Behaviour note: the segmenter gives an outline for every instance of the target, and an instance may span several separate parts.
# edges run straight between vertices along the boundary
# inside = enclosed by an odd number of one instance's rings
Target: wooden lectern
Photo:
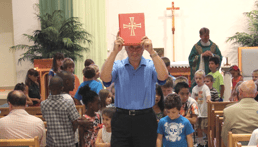
[[[35,71],[36,69],[39,73],[40,88],[40,92],[41,94],[42,100],[45,100],[47,98],[48,94],[48,74],[51,68],[52,68],[52,64],[53,60],[52,58],[48,59],[34,59],[34,65]]]

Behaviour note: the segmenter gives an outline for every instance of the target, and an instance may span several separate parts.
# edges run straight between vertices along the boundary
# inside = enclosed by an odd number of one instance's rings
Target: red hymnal
[[[141,44],[141,40],[145,35],[145,24],[144,13],[130,13],[128,14],[119,14],[119,27],[120,37],[122,37],[124,41],[124,45],[126,46],[133,45],[137,45]]]

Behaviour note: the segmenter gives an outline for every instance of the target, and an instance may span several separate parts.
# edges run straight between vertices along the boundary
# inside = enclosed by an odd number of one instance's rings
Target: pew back
[[[37,147],[41,146],[39,144],[39,139],[37,135],[35,138],[29,139],[0,139],[0,146],[30,146]]]
[[[30,115],[34,115],[34,116],[39,118],[43,120],[45,127],[46,129],[47,125],[45,119],[43,118],[40,106],[36,107],[26,107],[25,109]],[[86,110],[85,109],[85,105],[76,105],[76,108],[81,117],[82,117]],[[9,114],[9,108],[0,108],[0,118],[1,118]]]
[[[214,137],[215,135],[216,137],[215,126],[215,117],[218,113],[219,116],[223,116],[223,110],[226,106],[236,103],[234,102],[208,102],[208,132],[212,132]],[[210,133],[208,133],[208,144],[211,145]],[[211,130],[213,131],[210,131]]]
[[[42,115],[41,109],[40,106],[36,106],[38,107],[26,107],[25,110],[31,115],[36,115],[34,116],[38,115]],[[85,105],[76,105],[76,108],[80,115],[81,117],[85,112]],[[0,116],[3,116],[1,117],[8,115],[9,113],[9,108],[0,108]]]
[[[228,133],[228,147],[236,147],[238,142],[245,141],[249,141],[251,137],[251,134],[233,134],[230,130]]]
[[[223,121],[223,117],[221,117],[218,115],[216,115],[216,128],[215,126],[216,130],[215,128],[216,136],[215,134],[216,140],[216,146],[219,147],[224,147],[225,146],[221,138],[221,134]]]

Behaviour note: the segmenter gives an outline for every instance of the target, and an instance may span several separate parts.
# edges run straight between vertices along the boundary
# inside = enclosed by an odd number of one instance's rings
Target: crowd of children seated
[[[38,80],[39,73],[33,69],[29,69],[25,80],[25,84],[19,83],[15,86],[15,90],[20,90],[25,94],[27,98],[26,102],[28,106],[40,106],[42,111],[43,116],[48,125],[47,142],[48,146],[54,145],[57,141],[53,139],[64,139],[68,137],[61,138],[57,133],[61,133],[60,128],[66,129],[69,123],[72,133],[68,131],[68,135],[73,134],[71,138],[66,139],[73,143],[73,141],[75,146],[96,147],[101,146],[110,147],[111,129],[111,119],[116,110],[114,106],[115,92],[114,83],[106,90],[99,79],[99,67],[90,59],[85,60],[84,76],[81,84],[78,78],[74,73],[74,63],[72,59],[64,57],[62,53],[57,53],[54,57],[52,68],[49,73],[49,83],[53,84],[49,86],[50,94],[47,100],[43,101],[40,95]],[[185,76],[174,77],[170,75],[163,86],[156,84],[156,99],[153,108],[158,122],[157,135],[157,147],[166,146],[185,146],[192,147],[195,142],[200,147],[207,146],[207,138],[208,116],[207,103],[210,101],[216,102],[223,101],[224,91],[224,86],[223,77],[219,71],[219,59],[216,57],[211,57],[209,63],[210,73],[206,75],[202,69],[195,72],[195,77],[196,86],[192,87],[192,93],[190,93],[188,80]],[[239,101],[237,88],[243,80],[239,69],[235,64],[229,68],[232,75],[232,89],[230,101]],[[86,112],[81,119],[76,111],[74,105],[82,105],[83,103],[86,108]],[[75,121],[85,119],[94,123],[92,128],[76,124]],[[258,70],[254,70],[252,74],[252,78],[258,85]],[[64,122],[54,123],[61,118],[53,119],[53,114],[55,118],[60,114],[68,122]],[[71,112],[61,112],[55,111],[55,107],[59,107],[61,104],[63,109]],[[257,143],[256,135],[252,135],[252,140],[253,144]],[[167,58],[163,58],[163,61],[169,66]],[[173,129],[173,134],[169,134],[169,129]],[[257,134],[257,129],[253,132]]]

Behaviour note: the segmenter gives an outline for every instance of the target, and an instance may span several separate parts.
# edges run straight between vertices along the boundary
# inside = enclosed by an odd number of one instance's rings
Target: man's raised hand
[[[120,52],[122,49],[124,41],[123,38],[122,39],[119,35],[119,33],[118,31],[115,42],[114,43],[114,49],[113,50],[117,52]]]
[[[145,35],[142,39],[142,40],[141,44],[144,49],[150,53],[153,51],[152,45],[152,41],[146,36]]]

